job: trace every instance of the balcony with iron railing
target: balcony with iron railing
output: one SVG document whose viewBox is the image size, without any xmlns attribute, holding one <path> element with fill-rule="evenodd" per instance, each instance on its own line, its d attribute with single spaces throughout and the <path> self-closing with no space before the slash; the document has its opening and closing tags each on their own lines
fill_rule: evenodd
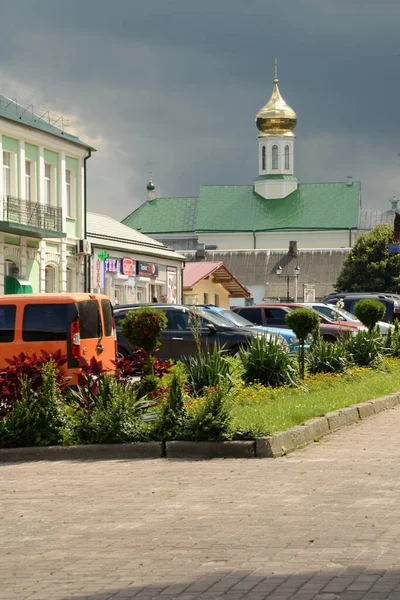
<svg viewBox="0 0 400 600">
<path fill-rule="evenodd" d="M 0 197 L 0 230 L 27 236 L 40 238 L 49 237 L 63 237 L 66 235 L 62 231 L 62 209 L 51 205 L 34 202 L 7 195 Z"/>
</svg>

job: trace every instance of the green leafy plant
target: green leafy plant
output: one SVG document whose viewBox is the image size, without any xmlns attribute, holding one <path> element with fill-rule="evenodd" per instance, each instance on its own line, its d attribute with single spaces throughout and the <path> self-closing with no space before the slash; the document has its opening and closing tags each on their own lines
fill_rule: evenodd
<svg viewBox="0 0 400 600">
<path fill-rule="evenodd" d="M 380 319 L 381 320 L 383 318 L 386 312 L 386 308 L 385 305 L 377 300 L 371 299 L 362 299 L 355 304 L 354 309 L 354 313 L 361 322 L 371 331 L 372 331 Z"/>
<path fill-rule="evenodd" d="M 200 351 L 197 355 L 193 355 L 182 359 L 184 365 L 187 373 L 187 383 L 190 388 L 192 393 L 196 396 L 202 395 L 205 388 L 219 385 L 223 379 L 230 390 L 233 384 L 233 380 L 231 376 L 232 364 L 224 355 L 223 350 L 219 349 L 214 345 L 213 350 L 206 349 L 204 352 Z"/>
<path fill-rule="evenodd" d="M 140 309 L 129 311 L 126 316 L 121 322 L 122 332 L 127 339 L 132 345 L 144 350 L 146 353 L 146 358 L 144 368 L 145 375 L 154 375 L 154 370 L 152 353 L 159 347 L 161 334 L 167 325 L 167 318 L 164 311 L 148 307 L 142 307 Z"/>
<path fill-rule="evenodd" d="M 0 421 L 0 447 L 23 447 L 56 445 L 61 443 L 63 430 L 66 422 L 66 417 L 63 405 L 63 400 L 58 381 L 59 374 L 58 370 L 52 362 L 47 362 L 41 366 L 41 384 L 39 388 L 32 386 L 32 381 L 27 377 L 21 377 L 20 392 L 19 400 L 14 403 L 13 410 L 7 413 Z"/>
<path fill-rule="evenodd" d="M 347 353 L 351 361 L 360 366 L 372 367 L 380 365 L 384 354 L 385 354 L 384 339 L 377 330 L 368 331 L 359 331 L 356 336 L 350 336 L 345 339 L 343 343 L 344 343 Z"/>
<path fill-rule="evenodd" d="M 304 347 L 307 336 L 318 330 L 320 322 L 319 315 L 315 312 L 305 308 L 297 308 L 290 312 L 285 317 L 285 322 L 295 333 L 299 341 L 299 348 L 300 377 L 304 380 L 305 368 L 305 356 Z"/>
<path fill-rule="evenodd" d="M 153 433 L 157 439 L 166 440 L 182 439 L 187 425 L 188 417 L 187 409 L 185 403 L 183 389 L 178 377 L 174 375 L 171 382 L 170 388 L 165 398 L 161 403 L 159 415 L 154 427 Z"/>
<path fill-rule="evenodd" d="M 131 385 L 119 382 L 109 375 L 104 375 L 98 383 L 98 392 L 89 405 L 85 397 L 80 396 L 79 392 L 71 392 L 69 402 L 69 421 L 64 434 L 64 444 L 117 443 L 127 443 L 135 441 L 146 441 L 150 434 L 150 421 L 155 419 L 157 415 L 154 409 L 154 399 L 140 399 Z"/>
<path fill-rule="evenodd" d="M 334 344 L 324 340 L 321 336 L 317 341 L 312 344 L 306 355 L 307 365 L 307 369 L 310 374 L 325 373 L 340 373 L 345 372 L 349 365 L 349 362 L 345 345 L 341 340 Z"/>
<path fill-rule="evenodd" d="M 266 386 L 276 387 L 282 385 L 297 385 L 298 373 L 295 358 L 283 349 L 279 339 L 268 339 L 265 336 L 252 338 L 248 346 L 240 349 L 239 353 L 243 368 L 243 380 L 247 383 L 258 381 Z"/>
<path fill-rule="evenodd" d="M 198 441 L 222 441 L 230 439 L 230 433 L 231 413 L 227 397 L 229 391 L 223 383 L 219 386 L 208 388 L 200 402 L 194 404 L 189 422 L 187 424 L 184 434 L 186 439 Z"/>
<path fill-rule="evenodd" d="M 202 329 L 204 312 L 202 308 L 197 305 L 198 297 L 196 296 L 195 300 L 195 304 L 191 305 L 189 312 L 188 323 L 196 344 L 197 352 L 199 355 L 201 352 L 201 333 Z"/>
</svg>

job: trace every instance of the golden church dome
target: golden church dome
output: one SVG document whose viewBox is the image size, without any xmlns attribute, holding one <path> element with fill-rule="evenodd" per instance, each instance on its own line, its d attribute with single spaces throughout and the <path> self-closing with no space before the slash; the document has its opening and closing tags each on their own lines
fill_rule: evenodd
<svg viewBox="0 0 400 600">
<path fill-rule="evenodd" d="M 256 125 L 262 136 L 281 136 L 294 137 L 293 131 L 297 122 L 297 116 L 295 112 L 284 100 L 281 95 L 279 90 L 277 77 L 275 75 L 274 84 L 274 88 L 271 96 L 267 104 L 259 110 L 256 116 Z"/>
</svg>

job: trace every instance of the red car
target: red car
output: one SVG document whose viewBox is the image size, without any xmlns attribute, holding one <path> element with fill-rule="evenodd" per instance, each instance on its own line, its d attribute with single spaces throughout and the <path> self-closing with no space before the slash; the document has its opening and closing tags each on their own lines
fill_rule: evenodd
<svg viewBox="0 0 400 600">
<path fill-rule="evenodd" d="M 310 308 L 305 306 L 300 303 L 269 303 L 240 307 L 232 307 L 232 310 L 257 325 L 272 327 L 288 327 L 285 322 L 285 315 L 295 308 Z M 340 337 L 347 333 L 355 335 L 361 329 L 366 329 L 364 325 L 342 321 L 333 321 L 318 313 L 321 322 L 320 329 L 321 336 L 327 341 L 334 342 Z"/>
</svg>

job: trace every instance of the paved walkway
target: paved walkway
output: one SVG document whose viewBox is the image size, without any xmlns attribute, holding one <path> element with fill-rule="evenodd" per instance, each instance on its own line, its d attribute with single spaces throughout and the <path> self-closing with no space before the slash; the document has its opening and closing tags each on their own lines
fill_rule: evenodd
<svg viewBox="0 0 400 600">
<path fill-rule="evenodd" d="M 89 600 L 128 599 L 231 600 L 271 598 L 277 600 L 365 600 L 400 599 L 400 406 L 326 437 L 321 443 L 279 459 L 188 461 L 157 460 L 151 461 L 46 462 L 0 465 L 0 600 Z"/>
</svg>

